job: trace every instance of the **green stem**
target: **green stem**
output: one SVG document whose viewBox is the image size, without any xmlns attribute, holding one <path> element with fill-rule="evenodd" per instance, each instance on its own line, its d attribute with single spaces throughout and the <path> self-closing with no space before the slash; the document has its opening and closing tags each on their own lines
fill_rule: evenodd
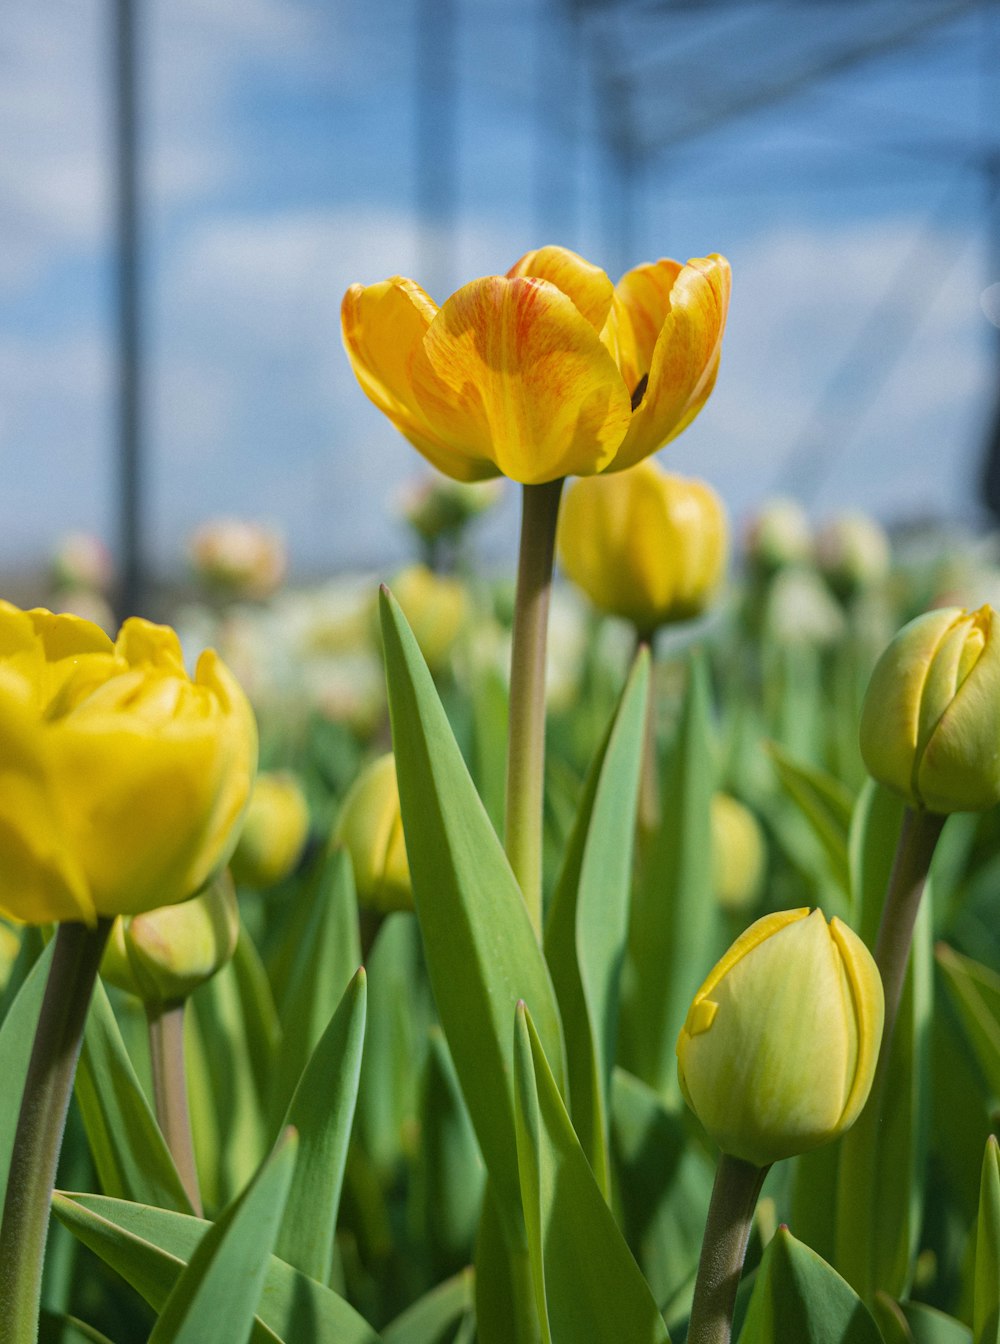
<svg viewBox="0 0 1000 1344">
<path fill-rule="evenodd" d="M 542 912 L 542 831 L 545 731 L 545 676 L 547 625 L 558 512 L 563 480 L 522 486 L 522 516 L 511 664 L 506 791 L 505 849 L 523 894 L 535 930 L 540 936 Z"/>
<path fill-rule="evenodd" d="M 655 631 L 644 631 L 636 629 L 635 656 L 645 647 L 650 650 L 650 691 L 646 712 L 638 810 L 638 820 L 640 841 L 643 848 L 647 845 L 658 828 L 660 820 L 659 766 L 657 748 L 657 714 L 654 653 L 655 643 Z"/>
<path fill-rule="evenodd" d="M 761 1168 L 723 1153 L 720 1158 L 706 1222 L 686 1344 L 730 1344 L 734 1308 L 756 1205 L 768 1168 Z"/>
<path fill-rule="evenodd" d="M 190 1122 L 185 1062 L 184 1032 L 185 1000 L 177 1000 L 164 1004 L 147 1004 L 146 1009 L 155 1109 L 157 1120 L 193 1209 L 198 1216 L 202 1216 L 202 1206 Z"/>
<path fill-rule="evenodd" d="M 52 1193 L 73 1082 L 92 992 L 112 921 L 100 918 L 94 928 L 73 921 L 59 925 L 23 1093 L 11 1160 L 0 1234 L 0 1344 L 35 1344 L 38 1332 L 43 1265 Z"/>
</svg>

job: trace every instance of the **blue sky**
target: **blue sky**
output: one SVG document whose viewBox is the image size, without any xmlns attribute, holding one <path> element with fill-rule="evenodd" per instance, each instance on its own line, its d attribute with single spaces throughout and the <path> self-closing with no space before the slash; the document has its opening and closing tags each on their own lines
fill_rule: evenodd
<svg viewBox="0 0 1000 1344">
<path fill-rule="evenodd" d="M 575 77 L 566 58 L 566 30 L 546 18 L 540 0 L 457 0 L 458 209 L 441 275 L 421 273 L 433 257 L 415 215 L 414 109 L 416 0 L 141 0 L 146 259 L 148 546 L 161 570 L 181 565 L 185 535 L 203 518 L 226 512 L 258 518 L 283 528 L 300 572 L 393 563 L 405 547 L 392 499 L 422 463 L 357 390 L 339 344 L 339 302 L 346 285 L 401 271 L 427 283 L 436 297 L 474 275 L 504 270 L 529 246 L 562 241 L 615 272 L 630 261 L 724 251 L 734 265 L 733 307 L 718 389 L 697 424 L 662 456 L 666 464 L 712 480 L 739 520 L 771 493 L 799 481 L 817 518 L 860 504 L 891 520 L 933 511 L 966 515 L 997 372 L 998 331 L 985 317 L 980 296 L 1000 278 L 1000 245 L 988 250 L 983 177 L 968 162 L 1000 122 L 998 33 L 975 8 L 882 55 L 649 159 L 632 189 L 628 242 L 607 224 L 623 201 L 618 167 L 597 134 L 608 115 L 607 96 L 593 85 L 594 57 L 618 42 L 654 71 L 632 104 L 645 137 L 660 137 L 702 105 L 710 110 L 760 77 L 857 30 L 864 11 L 875 30 L 899 21 L 904 4 L 792 6 L 819 16 L 786 50 L 787 6 L 738 5 L 707 16 L 697 6 L 669 28 L 647 17 L 589 26 Z M 39 560 L 67 528 L 95 529 L 114 543 L 108 10 L 105 0 L 6 0 L 0 41 L 0 564 L 9 569 Z M 512 552 L 513 493 L 486 540 L 497 556 Z"/>
</svg>

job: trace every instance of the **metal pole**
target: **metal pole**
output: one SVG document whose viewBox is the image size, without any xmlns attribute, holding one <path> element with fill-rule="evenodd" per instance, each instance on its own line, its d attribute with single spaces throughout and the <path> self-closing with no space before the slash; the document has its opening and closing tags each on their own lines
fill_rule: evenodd
<svg viewBox="0 0 1000 1344">
<path fill-rule="evenodd" d="M 135 7 L 133 0 L 114 0 L 116 199 L 116 241 L 115 270 L 118 377 L 117 399 L 119 576 L 117 604 L 119 619 L 142 612 L 147 597 L 142 544 L 142 470 L 140 258 L 140 239 L 138 209 L 136 59 Z"/>
</svg>

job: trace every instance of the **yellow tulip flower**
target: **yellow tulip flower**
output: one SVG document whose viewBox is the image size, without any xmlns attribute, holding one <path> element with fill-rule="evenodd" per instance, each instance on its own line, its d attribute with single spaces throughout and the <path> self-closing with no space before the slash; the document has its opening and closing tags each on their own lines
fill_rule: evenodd
<svg viewBox="0 0 1000 1344">
<path fill-rule="evenodd" d="M 137 913 L 191 897 L 228 858 L 253 783 L 257 752 L 256 727 L 250 705 L 233 677 L 212 650 L 202 654 L 193 680 L 186 673 L 175 632 L 136 618 L 126 621 L 114 643 L 100 628 L 76 616 L 22 610 L 0 601 L 0 913 L 24 922 L 82 921 L 93 926 L 98 916 Z"/>
<path fill-rule="evenodd" d="M 288 771 L 261 772 L 257 778 L 237 844 L 230 862 L 230 870 L 236 882 L 252 889 L 263 890 L 284 880 L 293 873 L 300 862 L 308 840 L 310 816 L 306 797 L 296 777 Z"/>
<path fill-rule="evenodd" d="M 335 828 L 334 842 L 344 846 L 351 858 L 359 904 L 382 913 L 413 908 L 412 887 L 403 831 L 394 753 L 388 753 L 371 762 L 356 779 L 348 792 Z"/>
<path fill-rule="evenodd" d="M 525 485 L 631 467 L 681 432 L 695 417 L 714 388 L 730 292 L 730 267 L 722 256 L 692 259 L 685 265 L 666 259 L 631 269 L 615 286 L 602 270 L 562 246 L 546 246 L 526 254 L 503 276 L 489 276 L 464 285 L 439 308 L 416 282 L 397 276 L 371 286 L 352 285 L 342 303 L 342 329 L 348 357 L 365 393 L 436 468 L 456 480 L 472 481 L 502 474 Z"/>
<path fill-rule="evenodd" d="M 802 909 L 770 914 L 752 924 L 732 945 L 696 994 L 677 1043 L 679 1081 L 686 1100 L 723 1152 L 761 1168 L 839 1137 L 858 1118 L 871 1090 L 882 1034 L 884 1008 L 882 983 L 875 962 L 860 937 L 835 917 L 828 926 L 822 911 Z"/>
<path fill-rule="evenodd" d="M 958 608 L 937 609 L 916 618 L 900 630 L 876 663 L 863 704 L 860 727 L 860 746 L 866 767 L 875 779 L 904 797 L 912 807 L 939 814 L 987 810 L 1000 801 L 1000 633 L 995 610 L 987 605 L 972 613 Z"/>
<path fill-rule="evenodd" d="M 608 477 L 592 477 L 574 482 L 567 491 L 562 505 L 557 542 L 562 569 L 601 611 L 627 619 L 647 635 L 666 622 L 691 618 L 705 609 L 717 589 L 724 571 L 728 552 L 728 529 L 724 508 L 717 494 L 705 483 L 665 472 L 655 461 L 647 460 L 627 471 Z"/>
</svg>

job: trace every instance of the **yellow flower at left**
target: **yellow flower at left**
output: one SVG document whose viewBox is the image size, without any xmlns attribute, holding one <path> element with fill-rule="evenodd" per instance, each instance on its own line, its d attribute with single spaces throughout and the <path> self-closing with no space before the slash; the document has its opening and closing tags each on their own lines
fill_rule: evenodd
<svg viewBox="0 0 1000 1344">
<path fill-rule="evenodd" d="M 97 917 L 140 913 L 193 896 L 229 857 L 256 772 L 257 735 L 253 712 L 238 683 L 213 651 L 202 653 L 193 679 L 186 672 L 177 635 L 170 629 L 136 618 L 126 621 L 114 643 L 100 628 L 78 617 L 18 608 L 0 601 L 0 912 L 22 922 L 96 921 Z"/>
</svg>

